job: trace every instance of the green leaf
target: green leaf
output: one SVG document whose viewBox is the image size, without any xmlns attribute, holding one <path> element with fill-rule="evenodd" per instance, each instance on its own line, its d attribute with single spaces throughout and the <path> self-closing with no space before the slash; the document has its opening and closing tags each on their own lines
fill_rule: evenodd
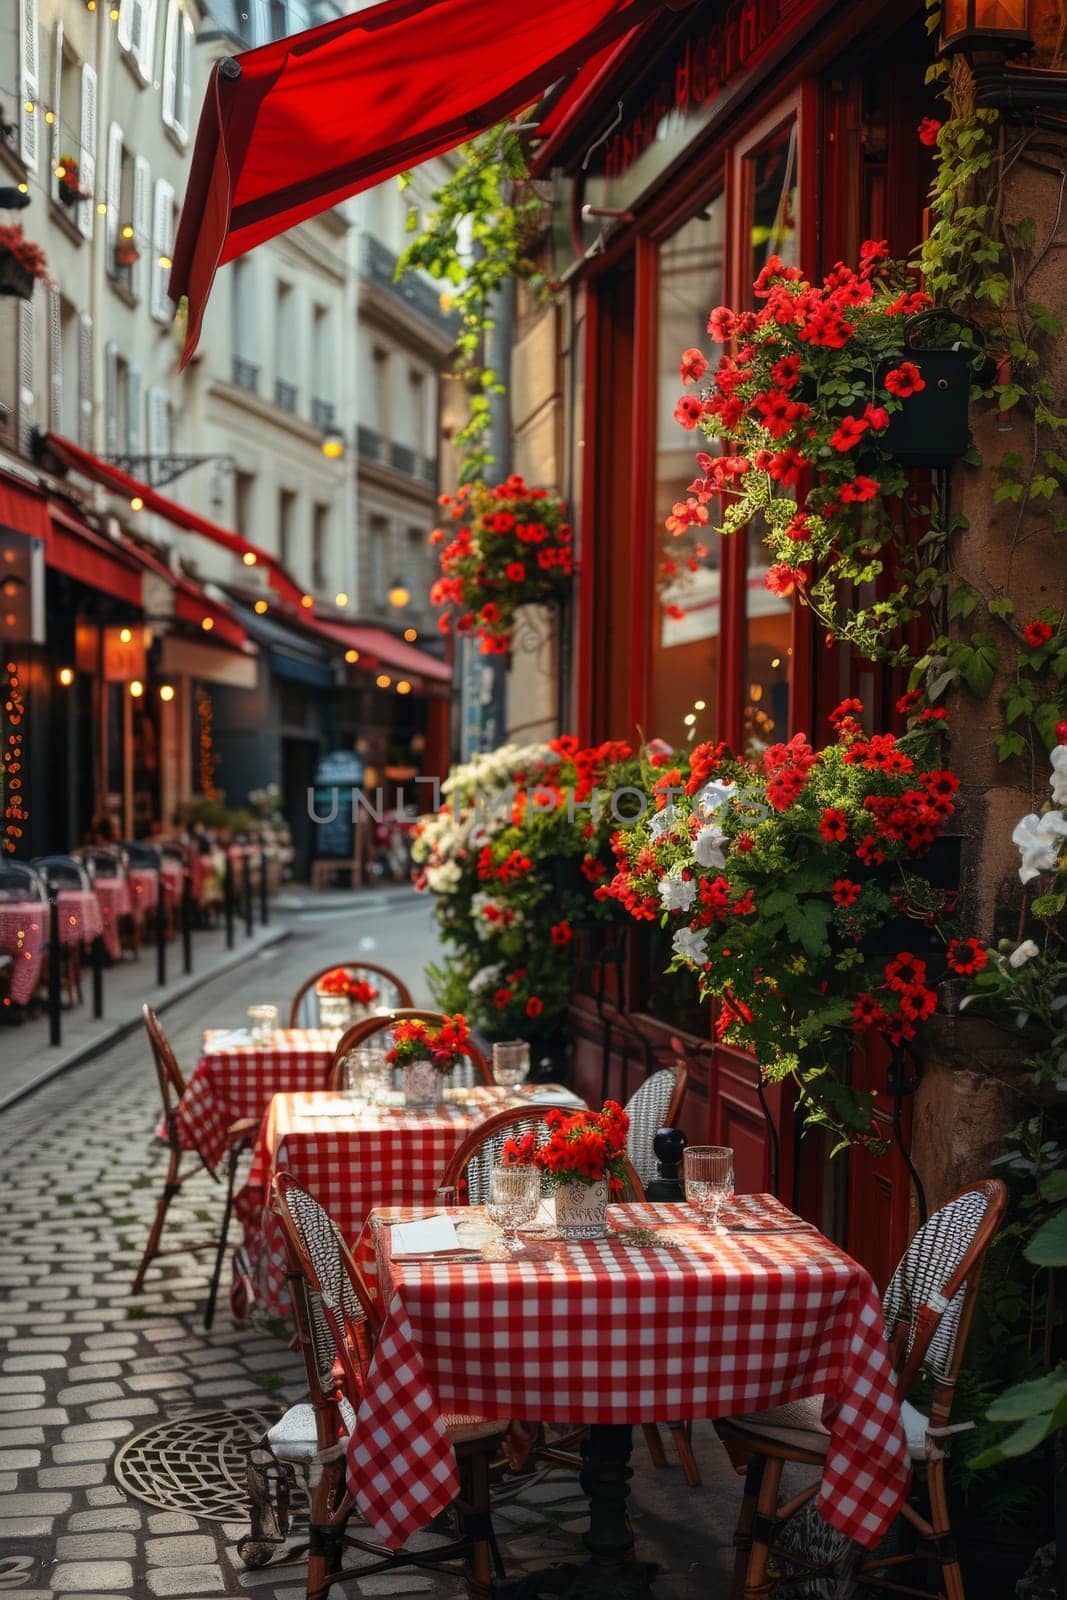
<svg viewBox="0 0 1067 1600">
<path fill-rule="evenodd" d="M 1060 1366 L 1036 1379 L 1013 1385 L 989 1405 L 986 1415 L 989 1421 L 1025 1421 L 1046 1413 L 1052 1413 L 1067 1396 L 1067 1367 Z"/>
<path fill-rule="evenodd" d="M 1067 1206 L 1039 1228 L 1024 1251 L 1027 1260 L 1037 1266 L 1056 1267 L 1067 1265 Z"/>
<path fill-rule="evenodd" d="M 999 650 L 987 635 L 975 634 L 966 660 L 961 658 L 959 665 L 962 678 L 966 686 L 976 697 L 981 698 L 988 694 L 992 687 L 1000 660 Z"/>
<path fill-rule="evenodd" d="M 1067 1200 L 1067 1168 L 1062 1168 L 1049 1174 L 1042 1182 L 1040 1186 L 1040 1192 L 1043 1199 L 1050 1202 Z"/>
<path fill-rule="evenodd" d="M 995 744 L 998 761 L 1003 762 L 1013 757 L 1023 755 L 1026 749 L 1026 742 L 1022 734 L 1013 733 L 1003 733 L 996 736 Z"/>
<path fill-rule="evenodd" d="M 975 1469 L 981 1469 L 998 1463 L 1007 1458 L 1014 1458 L 1028 1454 L 1044 1441 L 1052 1429 L 1052 1414 L 1044 1414 L 1024 1423 L 998 1444 L 973 1456 L 968 1464 Z"/>
<path fill-rule="evenodd" d="M 1014 614 L 1015 608 L 1014 602 L 1009 596 L 1003 596 L 987 601 L 987 611 L 993 616 L 1004 619 L 1010 618 Z"/>
</svg>

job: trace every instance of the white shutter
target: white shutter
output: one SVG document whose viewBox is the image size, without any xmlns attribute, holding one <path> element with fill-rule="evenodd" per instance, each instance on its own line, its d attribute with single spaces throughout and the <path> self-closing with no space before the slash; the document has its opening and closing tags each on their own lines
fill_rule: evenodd
<svg viewBox="0 0 1067 1600">
<path fill-rule="evenodd" d="M 131 47 L 133 35 L 134 15 L 139 0 L 120 0 L 120 6 L 117 24 L 117 36 L 120 47 L 128 51 Z"/>
<path fill-rule="evenodd" d="M 135 232 L 135 242 L 138 252 L 138 259 L 133 268 L 131 281 L 133 293 L 138 300 L 143 300 L 147 290 L 152 229 L 150 168 L 147 160 L 138 155 L 135 159 L 133 178 L 132 222 Z"/>
<path fill-rule="evenodd" d="M 108 131 L 106 201 L 107 205 L 106 224 L 106 270 L 111 276 L 116 274 L 115 250 L 119 235 L 119 229 L 125 219 L 120 218 L 122 198 L 122 160 L 124 133 L 120 125 L 112 121 Z"/>
<path fill-rule="evenodd" d="M 48 424 L 51 431 L 62 432 L 63 347 L 62 334 L 61 298 L 59 289 L 54 288 L 48 291 L 49 333 L 49 410 Z"/>
<path fill-rule="evenodd" d="M 176 130 L 184 145 L 188 141 L 190 125 L 191 68 L 195 30 L 192 21 L 187 12 L 183 10 L 181 17 L 181 48 L 179 52 L 179 65 L 176 108 Z"/>
<path fill-rule="evenodd" d="M 163 63 L 161 115 L 164 125 L 172 129 L 176 126 L 178 101 L 178 58 L 180 47 L 180 16 L 176 0 L 168 0 Z"/>
<path fill-rule="evenodd" d="M 18 404 L 18 435 L 20 450 L 28 456 L 31 448 L 31 437 L 35 420 L 35 402 L 34 299 L 20 299 L 19 304 L 18 355 L 19 387 Z"/>
<path fill-rule="evenodd" d="M 119 451 L 118 432 L 118 351 L 115 343 L 110 341 L 105 345 L 105 382 L 104 389 L 105 411 L 104 428 L 105 450 L 108 455 L 114 455 Z"/>
<path fill-rule="evenodd" d="M 39 99 L 40 77 L 38 19 L 38 0 L 19 0 L 21 91 L 19 115 L 20 125 L 20 152 L 22 160 L 29 169 L 36 170 L 38 166 L 38 138 L 41 125 Z M 28 112 L 27 105 L 34 107 Z"/>
<path fill-rule="evenodd" d="M 154 187 L 151 280 L 151 314 L 159 322 L 169 323 L 172 319 L 173 309 L 167 295 L 170 267 L 161 265 L 161 258 L 169 259 L 172 248 L 174 189 L 167 181 L 158 178 Z"/>
<path fill-rule="evenodd" d="M 84 448 L 93 449 L 93 325 L 91 316 L 83 311 L 79 319 L 78 393 L 78 443 Z"/>
<path fill-rule="evenodd" d="M 78 209 L 78 227 L 83 236 L 89 239 L 92 235 L 95 204 L 95 171 L 97 128 L 97 78 L 95 70 L 87 64 L 83 64 L 81 80 L 81 144 L 79 160 L 81 186 L 89 197 L 80 202 Z"/>
<path fill-rule="evenodd" d="M 128 370 L 127 393 L 127 441 L 125 447 L 132 456 L 142 453 L 142 372 L 139 366 L 131 365 Z"/>
<path fill-rule="evenodd" d="M 147 83 L 152 81 L 155 51 L 157 0 L 140 0 L 140 27 L 135 49 L 135 60 L 142 77 Z"/>
<path fill-rule="evenodd" d="M 56 166 L 62 153 L 62 122 L 61 97 L 64 42 L 64 23 L 61 16 L 55 26 L 52 90 L 52 110 L 54 114 L 51 143 L 50 162 L 52 169 Z M 53 190 L 58 181 L 52 178 Z"/>
<path fill-rule="evenodd" d="M 173 448 L 170 423 L 170 402 L 165 389 L 153 388 L 148 391 L 147 404 L 147 421 L 148 436 L 147 452 L 150 456 L 169 454 Z"/>
</svg>

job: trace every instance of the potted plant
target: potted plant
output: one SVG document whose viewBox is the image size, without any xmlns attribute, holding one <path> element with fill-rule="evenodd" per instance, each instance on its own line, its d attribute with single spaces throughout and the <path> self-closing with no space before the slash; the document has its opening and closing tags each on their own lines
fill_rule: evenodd
<svg viewBox="0 0 1067 1600">
<path fill-rule="evenodd" d="M 47 283 L 48 277 L 48 265 L 45 255 L 38 245 L 26 239 L 21 224 L 0 225 L 0 293 L 26 299 L 32 299 L 35 278 Z"/>
<path fill-rule="evenodd" d="M 435 1025 L 416 1019 L 397 1022 L 393 1029 L 393 1046 L 387 1053 L 387 1062 L 402 1067 L 405 1104 L 412 1108 L 433 1106 L 441 1101 L 444 1077 L 470 1056 L 472 1043 L 466 1019 L 461 1013 L 445 1017 L 441 1024 Z"/>
<path fill-rule="evenodd" d="M 316 994 L 318 998 L 320 1023 L 325 1028 L 347 1028 L 367 1015 L 379 992 L 369 981 L 356 978 L 342 966 L 325 973 L 316 984 Z"/>
<path fill-rule="evenodd" d="M 501 1155 L 502 1164 L 534 1165 L 543 1173 L 543 1181 L 554 1193 L 557 1231 L 563 1238 L 599 1238 L 606 1233 L 606 1208 L 612 1195 L 622 1193 L 629 1117 L 618 1103 L 608 1099 L 599 1112 L 583 1111 L 568 1115 L 559 1110 L 548 1113 L 545 1121 L 551 1132 L 541 1145 L 536 1130 L 506 1142 Z"/>
<path fill-rule="evenodd" d="M 78 159 L 71 155 L 61 155 L 54 172 L 58 182 L 58 197 L 63 204 L 70 208 L 77 206 L 81 201 L 90 197 L 89 192 L 82 188 L 80 180 L 80 169 Z"/>
<path fill-rule="evenodd" d="M 140 254 L 132 238 L 120 235 L 115 246 L 115 265 L 120 268 L 129 268 L 136 264 L 140 258 Z"/>
<path fill-rule="evenodd" d="M 432 604 L 446 609 L 438 622 L 442 630 L 477 636 L 482 654 L 508 654 L 518 608 L 558 600 L 568 591 L 574 570 L 573 535 L 564 503 L 544 490 L 528 486 L 520 475 L 513 474 L 501 485 L 467 484 L 439 498 L 449 520 L 457 524 L 451 535 L 442 528 L 432 530 L 429 543 L 440 548 L 440 576 L 429 591 Z"/>
</svg>

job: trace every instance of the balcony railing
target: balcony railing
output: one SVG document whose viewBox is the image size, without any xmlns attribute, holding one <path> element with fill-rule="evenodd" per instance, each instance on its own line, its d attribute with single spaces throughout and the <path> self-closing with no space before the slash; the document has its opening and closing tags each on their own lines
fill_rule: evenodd
<svg viewBox="0 0 1067 1600">
<path fill-rule="evenodd" d="M 452 341 L 456 338 L 459 330 L 458 317 L 441 311 L 440 294 L 415 273 L 407 273 L 397 282 L 394 278 L 397 258 L 383 243 L 367 233 L 363 238 L 362 269 L 366 278 L 376 285 L 388 291 L 409 309 L 414 311 L 433 327 L 436 332 Z"/>
<path fill-rule="evenodd" d="M 274 386 L 274 397 L 276 405 L 281 409 L 291 414 L 296 412 L 298 391 L 296 385 L 282 379 L 276 378 Z"/>
<path fill-rule="evenodd" d="M 325 430 L 333 428 L 336 420 L 336 407 L 333 402 L 313 397 L 311 403 L 311 420 L 316 427 Z"/>
<path fill-rule="evenodd" d="M 415 480 L 432 488 L 437 485 L 437 464 L 435 459 L 424 455 L 405 444 L 389 441 L 381 434 L 361 424 L 357 428 L 357 450 L 361 459 L 387 467 L 399 474 Z"/>
<path fill-rule="evenodd" d="M 260 370 L 259 366 L 239 356 L 233 356 L 233 381 L 235 385 L 252 393 L 258 393 Z"/>
</svg>

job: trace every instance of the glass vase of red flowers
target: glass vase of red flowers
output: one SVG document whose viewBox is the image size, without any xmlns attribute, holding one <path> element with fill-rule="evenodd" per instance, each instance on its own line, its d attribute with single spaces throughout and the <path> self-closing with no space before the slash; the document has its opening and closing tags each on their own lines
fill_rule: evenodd
<svg viewBox="0 0 1067 1600">
<path fill-rule="evenodd" d="M 393 1044 L 386 1057 L 389 1063 L 402 1069 L 405 1106 L 409 1108 L 431 1107 L 441 1102 L 446 1076 L 471 1057 L 473 1044 L 466 1018 L 460 1013 L 444 1017 L 440 1024 L 432 1024 L 419 1019 L 404 1020 L 396 1023 L 392 1030 Z"/>
<path fill-rule="evenodd" d="M 607 1233 L 606 1208 L 611 1198 L 619 1196 L 623 1189 L 629 1116 L 616 1101 L 606 1100 L 600 1112 L 584 1111 L 569 1115 L 553 1110 L 545 1117 L 546 1139 L 536 1129 L 505 1143 L 501 1154 L 502 1164 L 534 1165 L 542 1172 L 544 1184 L 554 1192 L 557 1231 L 562 1238 L 599 1238 Z"/>
<path fill-rule="evenodd" d="M 371 1006 L 378 997 L 378 990 L 367 980 L 360 979 L 342 966 L 325 973 L 316 984 L 320 1023 L 325 1028 L 346 1028 L 369 1015 Z"/>
</svg>

